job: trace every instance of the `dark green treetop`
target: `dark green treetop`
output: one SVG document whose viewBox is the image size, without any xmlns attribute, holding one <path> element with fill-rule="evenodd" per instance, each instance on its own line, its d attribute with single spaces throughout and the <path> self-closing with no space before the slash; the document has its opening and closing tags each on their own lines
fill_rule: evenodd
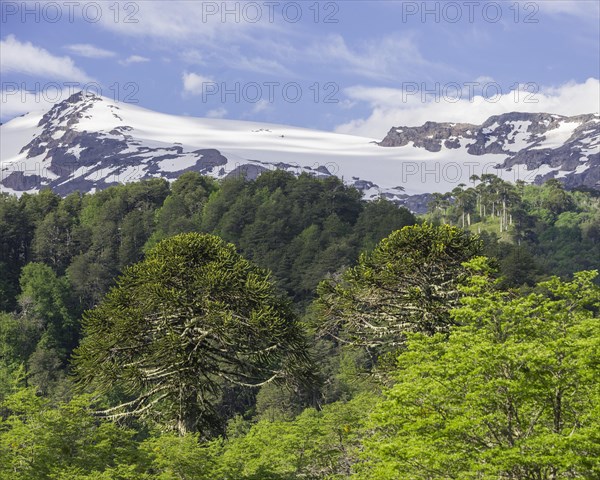
<svg viewBox="0 0 600 480">
<path fill-rule="evenodd" d="M 240 256 L 233 246 L 212 235 L 189 233 L 169 238 L 150 250 L 144 260 L 128 268 L 102 302 L 84 316 L 84 337 L 75 355 L 75 368 L 80 384 L 92 386 L 105 393 L 118 386 L 133 398 L 102 413 L 113 418 L 132 416 L 151 416 L 161 424 L 177 428 L 181 432 L 214 428 L 215 421 L 215 406 L 221 389 L 228 384 L 248 387 L 259 386 L 271 381 L 283 381 L 296 371 L 304 370 L 308 360 L 303 333 L 287 302 L 278 295 L 267 273 Z"/>
</svg>

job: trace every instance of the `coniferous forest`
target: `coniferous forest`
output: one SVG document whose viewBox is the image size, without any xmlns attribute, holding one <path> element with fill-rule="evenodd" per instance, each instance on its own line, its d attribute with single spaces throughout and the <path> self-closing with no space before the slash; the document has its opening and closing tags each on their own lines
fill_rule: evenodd
<svg viewBox="0 0 600 480">
<path fill-rule="evenodd" d="M 552 179 L 541 186 L 507 183 L 492 175 L 471 178 L 472 183 L 432 197 L 427 214 L 417 216 L 385 199 L 364 202 L 359 191 L 336 179 L 272 171 L 252 181 L 237 177 L 218 181 L 189 172 L 172 183 L 159 179 L 117 186 L 92 194 L 59 196 L 48 190 L 19 196 L 0 195 L 0 479 L 194 479 L 269 480 L 314 479 L 600 479 L 600 197 L 596 191 L 568 191 Z"/>
</svg>

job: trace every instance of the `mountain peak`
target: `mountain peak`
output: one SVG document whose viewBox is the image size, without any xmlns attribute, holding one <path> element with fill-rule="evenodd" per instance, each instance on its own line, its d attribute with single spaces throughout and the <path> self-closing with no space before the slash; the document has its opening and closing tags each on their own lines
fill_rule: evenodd
<svg viewBox="0 0 600 480">
<path fill-rule="evenodd" d="M 85 111 L 93 107 L 94 103 L 104 101 L 103 97 L 90 93 L 80 91 L 75 93 L 63 101 L 56 104 L 43 116 L 38 124 L 40 128 L 49 125 L 56 127 L 60 124 L 63 124 L 63 127 L 70 127 L 80 119 Z"/>
</svg>

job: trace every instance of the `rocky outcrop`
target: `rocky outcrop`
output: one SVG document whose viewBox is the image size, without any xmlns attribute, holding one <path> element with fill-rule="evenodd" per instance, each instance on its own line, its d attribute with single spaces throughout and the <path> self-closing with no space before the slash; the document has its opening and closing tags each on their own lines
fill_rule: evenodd
<svg viewBox="0 0 600 480">
<path fill-rule="evenodd" d="M 447 148 L 460 148 L 459 138 L 473 138 L 473 133 L 479 127 L 469 124 L 463 124 L 427 122 L 422 127 L 395 127 L 391 129 L 383 140 L 378 145 L 385 147 L 395 147 L 408 145 L 411 142 L 416 147 L 424 148 L 429 151 L 434 152 L 440 151 L 443 145 Z"/>
<path fill-rule="evenodd" d="M 451 149 L 465 148 L 470 155 L 479 156 L 490 154 L 501 154 L 506 157 L 496 168 L 509 170 L 520 165 L 531 171 L 546 166 L 553 170 L 537 177 L 534 182 L 539 183 L 551 178 L 558 178 L 568 187 L 586 186 L 594 188 L 600 187 L 597 171 L 600 167 L 600 116 L 593 114 L 580 115 L 569 117 L 545 113 L 531 113 L 513 112 L 490 117 L 481 125 L 427 122 L 419 127 L 393 127 L 382 141 L 377 144 L 383 147 L 403 147 L 409 145 L 432 152 L 439 152 L 442 148 Z"/>
</svg>

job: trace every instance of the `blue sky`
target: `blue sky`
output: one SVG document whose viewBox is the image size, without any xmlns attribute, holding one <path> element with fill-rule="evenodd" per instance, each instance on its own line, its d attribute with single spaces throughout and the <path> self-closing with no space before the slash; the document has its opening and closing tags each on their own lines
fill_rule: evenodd
<svg viewBox="0 0 600 480">
<path fill-rule="evenodd" d="M 598 1 L 489 2 L 309 1 L 298 2 L 206 2 L 196 1 L 174 2 L 145 1 L 129 2 L 25 2 L 1 1 L 0 66 L 2 89 L 1 121 L 35 108 L 44 108 L 54 99 L 65 99 L 69 90 L 84 88 L 155 110 L 173 114 L 262 121 L 382 137 L 392 125 L 419 125 L 426 120 L 480 122 L 492 114 L 516 110 L 571 114 L 599 112 L 600 20 Z"/>
</svg>

